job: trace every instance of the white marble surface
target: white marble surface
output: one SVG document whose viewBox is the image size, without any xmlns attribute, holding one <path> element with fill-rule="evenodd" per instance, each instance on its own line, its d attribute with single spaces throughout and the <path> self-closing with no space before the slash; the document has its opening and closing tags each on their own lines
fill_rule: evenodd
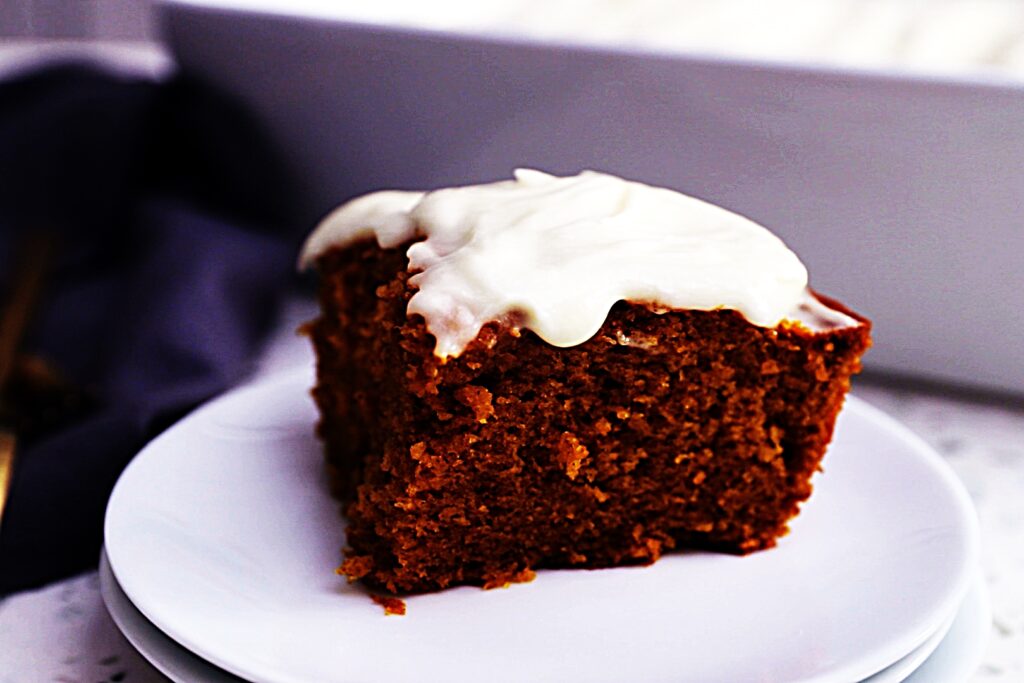
<svg viewBox="0 0 1024 683">
<path fill-rule="evenodd" d="M 983 535 L 983 566 L 993 602 L 994 622 L 987 654 L 972 680 L 981 683 L 1019 683 L 1024 680 L 1024 430 L 1024 405 L 1011 406 L 861 382 L 854 392 L 902 421 L 941 452 L 965 483 L 978 509 Z M 155 683 L 167 680 L 136 654 L 113 625 L 102 604 L 95 571 L 36 591 L 19 594 L 0 602 L 0 683 L 118 683 Z M 302 362 L 309 357 L 304 340 L 297 338 L 293 329 L 312 314 L 308 302 L 291 305 L 255 372 L 270 372 Z"/>
</svg>

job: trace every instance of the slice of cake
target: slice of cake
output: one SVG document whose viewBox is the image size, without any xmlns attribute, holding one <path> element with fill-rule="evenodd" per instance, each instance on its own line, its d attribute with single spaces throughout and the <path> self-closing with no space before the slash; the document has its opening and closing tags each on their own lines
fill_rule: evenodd
<svg viewBox="0 0 1024 683">
<path fill-rule="evenodd" d="M 808 288 L 806 268 L 778 238 L 743 216 L 678 193 L 590 171 L 566 179 L 534 171 L 517 171 L 514 180 L 428 192 L 378 192 L 350 201 L 328 216 L 307 241 L 301 261 L 319 270 L 322 315 L 308 326 L 318 357 L 316 398 L 332 481 L 348 521 L 346 558 L 338 572 L 391 592 L 425 591 L 466 583 L 493 586 L 528 579 L 537 567 L 597 567 L 652 562 L 672 548 L 710 548 L 739 554 L 772 547 L 809 494 L 851 379 L 870 341 L 868 321 Z"/>
</svg>

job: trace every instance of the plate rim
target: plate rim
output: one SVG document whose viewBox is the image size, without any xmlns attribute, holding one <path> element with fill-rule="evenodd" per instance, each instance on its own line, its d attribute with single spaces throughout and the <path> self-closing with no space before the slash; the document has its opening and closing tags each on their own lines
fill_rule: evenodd
<svg viewBox="0 0 1024 683">
<path fill-rule="evenodd" d="M 104 606 L 118 630 L 135 650 L 155 669 L 175 683 L 247 683 L 244 680 L 204 659 L 172 638 L 158 627 L 141 612 L 124 592 L 112 571 L 105 549 L 101 548 L 98 570 L 100 593 Z M 150 630 L 150 634 L 140 634 L 140 630 Z M 157 652 L 157 648 L 168 648 L 162 653 Z M 135 621 L 141 621 L 145 624 L 140 628 Z M 174 664 L 168 663 L 169 658 L 177 660 Z M 156 639 L 167 642 L 152 643 Z M 184 668 L 191 669 L 185 672 L 179 670 Z"/>
</svg>

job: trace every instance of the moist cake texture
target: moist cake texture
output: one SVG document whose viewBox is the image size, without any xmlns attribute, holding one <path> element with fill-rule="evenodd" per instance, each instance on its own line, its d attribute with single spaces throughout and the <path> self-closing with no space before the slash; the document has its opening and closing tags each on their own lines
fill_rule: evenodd
<svg viewBox="0 0 1024 683">
<path fill-rule="evenodd" d="M 703 548 L 743 554 L 773 546 L 808 495 L 853 375 L 869 342 L 869 322 L 834 301 L 806 290 L 799 313 L 770 326 L 754 324 L 736 309 L 669 309 L 660 301 L 622 300 L 612 304 L 596 332 L 580 342 L 558 347 L 532 330 L 529 313 L 515 308 L 482 323 L 468 342 L 446 355 L 439 354 L 439 338 L 423 314 L 411 311 L 410 301 L 421 289 L 406 252 L 423 238 L 420 225 L 390 240 L 364 232 L 318 247 L 311 259 L 320 273 L 320 316 L 308 326 L 318 359 L 315 397 L 332 485 L 347 518 L 346 557 L 338 572 L 395 593 L 434 590 L 457 584 L 499 585 L 530 579 L 537 568 L 609 566 L 650 563 L 672 549 Z"/>
</svg>

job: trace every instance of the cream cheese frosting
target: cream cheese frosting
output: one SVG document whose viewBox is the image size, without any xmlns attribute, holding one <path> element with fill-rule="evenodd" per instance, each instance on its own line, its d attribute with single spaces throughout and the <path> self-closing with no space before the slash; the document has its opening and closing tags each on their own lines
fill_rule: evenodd
<svg viewBox="0 0 1024 683">
<path fill-rule="evenodd" d="M 381 191 L 354 199 L 329 214 L 306 240 L 299 266 L 308 267 L 327 250 L 373 236 L 382 248 L 394 248 L 418 238 L 408 249 L 410 281 L 417 289 L 408 305 L 408 314 L 421 314 L 437 342 L 435 354 L 442 358 L 458 356 L 486 323 L 515 315 L 516 324 L 529 329 L 549 343 L 562 348 L 579 344 L 596 334 L 616 301 L 645 302 L 659 309 L 736 310 L 755 326 L 772 327 L 789 318 L 813 328 L 846 326 L 856 321 L 819 303 L 809 292 L 807 269 L 779 238 L 748 218 L 688 195 L 590 170 L 567 178 L 532 170 L 519 169 L 511 180 L 425 192 Z"/>
</svg>

